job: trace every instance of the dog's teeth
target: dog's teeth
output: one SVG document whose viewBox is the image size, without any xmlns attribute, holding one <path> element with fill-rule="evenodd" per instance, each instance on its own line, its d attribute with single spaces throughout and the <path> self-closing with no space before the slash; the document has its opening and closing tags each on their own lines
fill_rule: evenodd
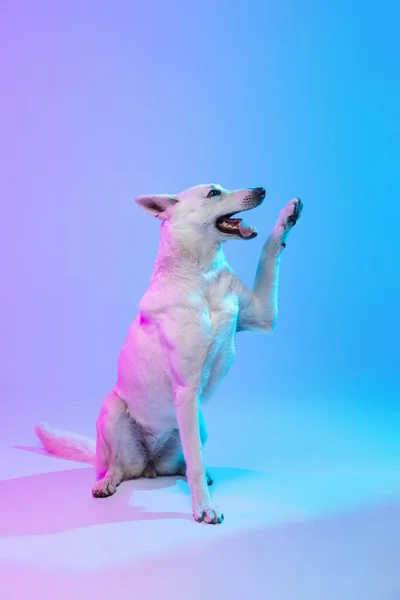
<svg viewBox="0 0 400 600">
<path fill-rule="evenodd" d="M 222 226 L 223 226 L 229 229 L 238 229 L 238 227 L 231 224 L 230 223 L 222 222 Z"/>
<path fill-rule="evenodd" d="M 227 229 L 233 230 L 235 231 L 239 230 L 239 227 L 230 223 L 223 221 L 222 221 L 220 225 L 224 228 Z"/>
</svg>

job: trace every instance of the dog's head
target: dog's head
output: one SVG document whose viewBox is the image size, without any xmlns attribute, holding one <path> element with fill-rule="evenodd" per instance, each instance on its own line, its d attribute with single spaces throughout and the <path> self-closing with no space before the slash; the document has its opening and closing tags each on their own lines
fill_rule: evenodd
<svg viewBox="0 0 400 600">
<path fill-rule="evenodd" d="M 232 238 L 239 239 L 252 239 L 258 234 L 255 228 L 247 225 L 241 218 L 233 218 L 236 214 L 259 206 L 263 201 L 266 194 L 265 189 L 261 187 L 230 191 L 223 188 L 219 185 L 210 184 L 196 186 L 182 192 L 175 196 L 164 195 L 152 196 L 143 196 L 136 199 L 137 204 L 148 213 L 163 221 L 168 221 L 175 230 L 187 235 L 205 236 L 209 239 L 222 242 Z"/>
</svg>

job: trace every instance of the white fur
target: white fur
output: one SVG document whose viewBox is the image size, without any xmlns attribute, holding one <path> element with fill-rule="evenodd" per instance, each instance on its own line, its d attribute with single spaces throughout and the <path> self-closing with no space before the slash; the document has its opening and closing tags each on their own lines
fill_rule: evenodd
<svg viewBox="0 0 400 600">
<path fill-rule="evenodd" d="M 141 300 L 138 314 L 130 328 L 118 361 L 118 378 L 113 390 L 106 396 L 97 421 L 97 441 L 95 458 L 93 444 L 83 438 L 38 427 L 36 431 L 45 448 L 51 453 L 64 458 L 96 462 L 97 480 L 92 492 L 96 496 L 110 496 L 124 479 L 147 476 L 186 474 L 191 491 L 195 520 L 218 524 L 224 519 L 221 511 L 213 502 L 207 485 L 210 481 L 203 460 L 203 447 L 207 436 L 200 406 L 201 402 L 210 397 L 229 369 L 234 357 L 236 332 L 246 330 L 271 332 L 275 326 L 277 315 L 277 297 L 280 256 L 290 230 L 300 215 L 302 204 L 298 199 L 292 200 L 281 213 L 275 226 L 262 251 L 253 291 L 248 290 L 236 276 L 227 261 L 221 244 L 234 236 L 220 231 L 216 226 L 216 218 L 256 207 L 264 198 L 261 188 L 229 191 L 215 185 L 202 185 L 189 189 L 176 196 L 154 196 L 137 198 L 138 206 L 162 221 L 160 246 L 149 288 Z M 210 197 L 210 190 L 216 190 L 219 195 Z"/>
<path fill-rule="evenodd" d="M 96 447 L 94 441 L 90 439 L 80 435 L 62 432 L 49 427 L 42 424 L 34 428 L 36 434 L 39 439 L 49 454 L 75 461 L 88 463 L 96 465 Z"/>
</svg>

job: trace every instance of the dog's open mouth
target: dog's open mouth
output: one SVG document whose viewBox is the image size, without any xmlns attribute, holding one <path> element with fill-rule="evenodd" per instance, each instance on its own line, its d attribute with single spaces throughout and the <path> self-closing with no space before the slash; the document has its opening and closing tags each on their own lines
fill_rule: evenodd
<svg viewBox="0 0 400 600">
<path fill-rule="evenodd" d="M 257 232 L 256 228 L 248 225 L 240 218 L 233 218 L 233 214 L 219 217 L 216 222 L 216 226 L 219 231 L 225 234 L 237 236 L 247 239 L 251 239 L 257 236 Z"/>
</svg>

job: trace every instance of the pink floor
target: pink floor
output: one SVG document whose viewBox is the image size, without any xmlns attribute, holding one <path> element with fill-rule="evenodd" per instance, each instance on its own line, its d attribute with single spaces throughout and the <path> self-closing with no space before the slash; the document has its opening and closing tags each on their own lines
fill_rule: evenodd
<svg viewBox="0 0 400 600">
<path fill-rule="evenodd" d="M 187 485 L 182 479 L 164 478 L 124 483 L 113 498 L 95 501 L 90 493 L 94 475 L 92 468 L 47 457 L 38 449 L 33 435 L 26 425 L 33 416 L 26 415 L 18 436 L 4 427 L 0 471 L 0 599 L 53 598 L 58 600 L 125 597 L 140 598 L 231 598 L 285 600 L 400 600 L 400 505 L 398 501 L 399 466 L 387 456 L 372 465 L 368 458 L 368 434 L 347 462 L 336 451 L 341 429 L 325 428 L 324 437 L 333 444 L 318 447 L 321 433 L 309 424 L 313 408 L 309 407 L 303 421 L 287 419 L 288 437 L 286 442 L 274 438 L 271 426 L 271 442 L 266 444 L 267 458 L 251 457 L 245 435 L 242 447 L 226 439 L 221 452 L 219 441 L 223 427 L 212 426 L 213 434 L 208 452 L 210 468 L 215 478 L 214 494 L 227 517 L 222 526 L 199 525 L 192 520 Z M 301 435 L 308 438 L 308 446 L 316 451 L 308 456 L 299 452 Z M 216 424 L 220 408 L 215 404 L 209 415 L 210 422 Z M 239 427 L 241 416 L 237 414 L 229 422 L 232 429 Z M 255 422 L 262 422 L 262 413 L 256 415 Z M 325 447 L 332 447 L 331 454 L 324 452 Z M 346 443 L 343 432 L 342 447 Z"/>
</svg>

